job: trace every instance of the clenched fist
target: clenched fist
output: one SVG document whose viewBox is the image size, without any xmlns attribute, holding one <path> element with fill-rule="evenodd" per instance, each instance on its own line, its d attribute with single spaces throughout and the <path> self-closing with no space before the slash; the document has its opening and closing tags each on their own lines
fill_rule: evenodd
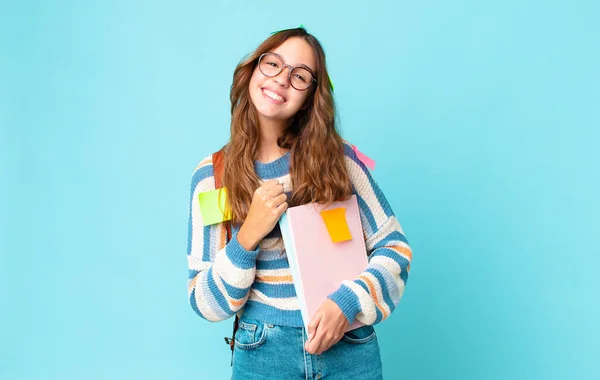
<svg viewBox="0 0 600 380">
<path fill-rule="evenodd" d="M 247 216 L 238 233 L 238 242 L 247 250 L 255 250 L 260 241 L 273 229 L 281 216 L 287 209 L 288 205 L 286 201 L 287 197 L 283 189 L 283 185 L 279 183 L 276 179 L 272 179 L 265 182 L 254 192 L 252 202 Z"/>
</svg>

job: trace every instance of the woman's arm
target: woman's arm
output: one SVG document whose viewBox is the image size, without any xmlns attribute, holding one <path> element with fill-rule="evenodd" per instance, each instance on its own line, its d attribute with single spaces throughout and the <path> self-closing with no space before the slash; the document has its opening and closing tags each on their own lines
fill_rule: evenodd
<svg viewBox="0 0 600 380">
<path fill-rule="evenodd" d="M 188 250 L 187 254 L 189 271 L 188 286 L 188 296 L 190 304 L 196 313 L 201 317 L 210 321 L 219 321 L 224 320 L 232 316 L 243 307 L 248 298 L 250 288 L 255 278 L 256 258 L 259 252 L 258 246 L 255 250 L 246 250 L 239 242 L 236 234 L 227 242 L 225 223 L 219 223 L 204 227 L 199 205 L 198 194 L 207 191 L 214 190 L 214 173 L 211 155 L 200 162 L 193 175 L 191 183 L 191 194 L 189 210 L 188 243 Z"/>
<path fill-rule="evenodd" d="M 366 167 L 358 158 L 350 145 L 345 143 L 344 148 L 349 175 L 358 200 L 369 262 L 367 269 L 353 281 L 344 281 L 338 290 L 328 297 L 340 307 L 350 324 L 356 319 L 365 324 L 372 325 L 380 322 L 388 317 L 398 304 L 402 296 L 407 281 L 412 255 L 411 249 L 400 225 L 383 194 Z"/>
</svg>

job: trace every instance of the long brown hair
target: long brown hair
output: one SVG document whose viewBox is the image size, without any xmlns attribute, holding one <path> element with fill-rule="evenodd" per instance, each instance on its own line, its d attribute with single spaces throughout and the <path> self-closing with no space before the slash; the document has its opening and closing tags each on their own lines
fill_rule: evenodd
<svg viewBox="0 0 600 380">
<path fill-rule="evenodd" d="M 259 148 L 259 125 L 257 111 L 249 96 L 249 83 L 261 55 L 278 47 L 291 37 L 301 37 L 312 46 L 316 57 L 316 75 L 317 83 L 311 87 L 305 105 L 294 117 L 290 125 L 277 140 L 279 147 L 291 150 L 290 173 L 293 191 L 291 198 L 288 202 L 290 207 L 314 202 L 325 203 L 347 199 L 352 193 L 351 183 L 344 163 L 343 140 L 336 129 L 334 100 L 327 71 L 324 50 L 316 38 L 301 27 L 281 31 L 270 36 L 251 54 L 239 63 L 234 72 L 230 95 L 232 117 L 230 130 L 231 135 L 226 147 L 223 182 L 228 192 L 228 201 L 226 207 L 231 212 L 234 223 L 241 224 L 247 216 L 254 192 L 259 186 L 259 179 L 254 170 L 254 164 Z"/>
</svg>

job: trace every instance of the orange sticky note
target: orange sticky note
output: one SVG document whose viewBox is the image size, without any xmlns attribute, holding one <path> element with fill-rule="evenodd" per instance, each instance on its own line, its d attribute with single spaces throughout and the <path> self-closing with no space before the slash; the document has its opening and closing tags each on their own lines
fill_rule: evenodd
<svg viewBox="0 0 600 380">
<path fill-rule="evenodd" d="M 232 215 L 224 213 L 227 194 L 226 188 L 222 188 L 198 194 L 200 209 L 202 215 L 203 223 L 205 226 L 214 224 L 229 220 L 230 220 Z"/>
<path fill-rule="evenodd" d="M 325 223 L 330 236 L 334 243 L 345 241 L 353 239 L 352 238 L 346 219 L 346 208 L 336 208 L 319 212 Z"/>
</svg>

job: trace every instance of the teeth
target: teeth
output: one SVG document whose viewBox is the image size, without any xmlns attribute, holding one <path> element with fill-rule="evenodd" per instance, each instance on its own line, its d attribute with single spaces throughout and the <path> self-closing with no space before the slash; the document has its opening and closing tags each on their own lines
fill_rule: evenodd
<svg viewBox="0 0 600 380">
<path fill-rule="evenodd" d="M 265 94 L 271 98 L 278 101 L 283 102 L 284 98 L 266 89 L 264 89 Z"/>
</svg>

